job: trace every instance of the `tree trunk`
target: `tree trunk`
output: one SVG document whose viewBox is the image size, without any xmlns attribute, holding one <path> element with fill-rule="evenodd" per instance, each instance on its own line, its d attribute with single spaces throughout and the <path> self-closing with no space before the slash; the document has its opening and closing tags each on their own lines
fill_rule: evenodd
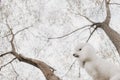
<svg viewBox="0 0 120 80">
<path fill-rule="evenodd" d="M 105 32 L 112 42 L 116 48 L 120 56 L 120 34 L 111 28 L 108 24 L 104 23 L 103 24 L 101 27 Z"/>
</svg>

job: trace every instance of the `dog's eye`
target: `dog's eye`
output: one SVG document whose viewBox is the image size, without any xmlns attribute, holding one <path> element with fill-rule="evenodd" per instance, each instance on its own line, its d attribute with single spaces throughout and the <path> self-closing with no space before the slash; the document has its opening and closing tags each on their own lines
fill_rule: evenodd
<svg viewBox="0 0 120 80">
<path fill-rule="evenodd" d="M 79 51 L 83 50 L 81 49 L 80 47 Z"/>
</svg>

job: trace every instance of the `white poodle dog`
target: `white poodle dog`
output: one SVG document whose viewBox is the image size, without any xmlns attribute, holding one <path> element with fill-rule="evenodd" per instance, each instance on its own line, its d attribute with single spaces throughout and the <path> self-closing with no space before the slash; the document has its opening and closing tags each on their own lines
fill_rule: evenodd
<svg viewBox="0 0 120 80">
<path fill-rule="evenodd" d="M 75 53 L 72 55 L 77 58 L 78 58 L 78 59 L 80 63 L 81 67 L 85 68 L 85 69 L 88 73 L 93 79 L 94 80 L 120 80 L 120 67 L 117 66 L 109 62 L 108 62 L 105 60 L 97 56 L 96 53 L 95 49 L 89 44 L 87 43 L 80 43 L 82 44 L 78 44 L 75 49 Z"/>
</svg>

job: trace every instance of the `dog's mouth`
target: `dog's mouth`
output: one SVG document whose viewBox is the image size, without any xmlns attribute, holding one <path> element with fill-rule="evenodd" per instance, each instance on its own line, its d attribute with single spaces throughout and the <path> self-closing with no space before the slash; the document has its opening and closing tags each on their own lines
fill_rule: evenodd
<svg viewBox="0 0 120 80">
<path fill-rule="evenodd" d="M 77 58 L 79 57 L 79 55 L 75 54 L 72 55 Z"/>
</svg>

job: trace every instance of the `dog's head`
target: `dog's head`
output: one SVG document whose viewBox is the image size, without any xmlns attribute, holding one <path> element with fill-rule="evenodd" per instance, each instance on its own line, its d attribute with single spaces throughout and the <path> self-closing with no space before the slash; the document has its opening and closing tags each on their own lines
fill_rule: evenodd
<svg viewBox="0 0 120 80">
<path fill-rule="evenodd" d="M 84 55 L 82 54 L 86 55 L 86 57 L 88 56 L 92 56 L 92 55 L 95 51 L 95 50 L 90 44 L 86 43 L 79 43 L 81 44 L 77 44 L 75 48 L 75 53 L 72 55 L 77 58 L 78 58 L 82 55 Z"/>
</svg>

